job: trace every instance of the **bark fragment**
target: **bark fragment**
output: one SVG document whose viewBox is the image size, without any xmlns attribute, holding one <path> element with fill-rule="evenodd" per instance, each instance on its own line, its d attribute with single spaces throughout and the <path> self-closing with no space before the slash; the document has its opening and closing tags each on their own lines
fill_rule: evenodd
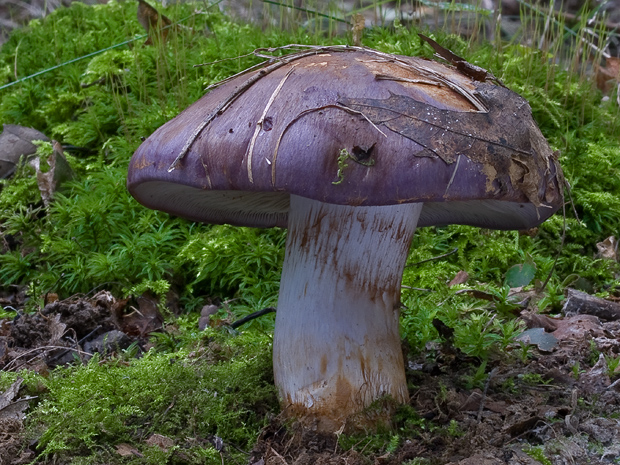
<svg viewBox="0 0 620 465">
<path fill-rule="evenodd" d="M 593 315 L 607 321 L 614 321 L 620 319 L 620 304 L 603 299 L 572 288 L 567 288 L 567 297 L 562 311 L 565 315 L 569 316 L 581 314 Z"/>
</svg>

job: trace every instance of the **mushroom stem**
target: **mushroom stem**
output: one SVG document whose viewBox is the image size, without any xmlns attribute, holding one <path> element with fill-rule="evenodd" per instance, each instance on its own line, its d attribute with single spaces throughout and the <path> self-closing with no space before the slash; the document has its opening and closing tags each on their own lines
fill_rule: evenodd
<svg viewBox="0 0 620 465">
<path fill-rule="evenodd" d="M 288 415 L 299 418 L 324 432 L 336 431 L 346 422 L 380 397 L 389 395 L 399 403 L 407 402 L 408 396 L 399 333 L 400 285 L 408 251 L 423 203 L 384 206 L 356 207 L 329 204 L 291 195 L 286 252 L 282 275 L 274 339 L 274 375 L 283 406 Z"/>
</svg>

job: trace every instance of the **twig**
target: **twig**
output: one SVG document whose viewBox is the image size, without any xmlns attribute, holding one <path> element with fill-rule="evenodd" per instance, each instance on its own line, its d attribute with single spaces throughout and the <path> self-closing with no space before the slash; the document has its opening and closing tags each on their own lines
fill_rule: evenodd
<svg viewBox="0 0 620 465">
<path fill-rule="evenodd" d="M 272 307 L 268 307 L 261 310 L 252 313 L 230 324 L 231 328 L 235 329 L 252 320 L 264 315 L 271 313 L 276 312 L 276 308 Z"/>
<path fill-rule="evenodd" d="M 431 289 L 421 288 L 412 287 L 407 285 L 401 285 L 401 288 L 417 291 L 428 292 L 433 292 Z"/>
<path fill-rule="evenodd" d="M 496 312 L 489 320 L 485 325 L 481 332 L 482 334 L 486 333 L 486 332 L 497 316 Z"/>
<path fill-rule="evenodd" d="M 260 117 L 255 126 L 255 130 L 249 144 L 246 157 L 247 157 L 247 164 L 248 180 L 253 183 L 252 163 L 255 144 L 260 132 L 263 128 L 264 121 L 275 99 L 280 92 L 285 83 L 294 70 L 297 64 L 294 64 L 281 80 L 271 95 Z"/>
<path fill-rule="evenodd" d="M 101 325 L 97 325 L 93 330 L 76 343 L 77 348 L 78 347 L 91 336 L 97 331 L 101 328 Z M 61 352 L 46 362 L 49 364 L 52 363 L 60 358 L 73 349 L 69 348 L 67 348 L 67 349 Z"/>
<path fill-rule="evenodd" d="M 112 281 L 108 281 L 96 286 L 93 288 L 88 292 L 86 294 L 82 294 L 85 298 L 91 294 L 95 295 L 94 294 L 98 289 L 102 288 L 107 285 L 112 284 L 118 285 L 122 285 L 124 283 Z M 76 297 L 80 295 L 80 294 L 73 294 L 75 295 L 71 297 Z M 64 301 L 65 301 L 69 299 L 64 299 Z"/>
<path fill-rule="evenodd" d="M 263 61 L 241 71 L 222 80 L 209 85 L 203 90 L 207 91 L 220 86 L 240 76 L 248 73 L 264 66 L 271 61 L 269 60 Z M 230 60 L 234 59 L 243 58 L 249 55 L 254 55 L 254 51 L 250 54 L 248 54 L 230 58 Z M 197 65 L 193 66 L 204 66 L 214 64 L 225 60 L 219 60 L 214 62 L 203 64 Z"/>
<path fill-rule="evenodd" d="M 485 69 L 472 64 L 468 62 L 463 58 L 455 54 L 450 50 L 442 46 L 432 39 L 420 33 L 417 34 L 420 38 L 431 46 L 439 57 L 447 61 L 457 68 L 459 71 L 467 76 L 480 82 L 485 82 L 489 80 L 505 88 L 505 85 L 489 71 Z M 481 102 L 484 109 L 488 112 L 483 102 Z"/>
<path fill-rule="evenodd" d="M 40 396 L 26 396 L 28 397 L 23 397 L 16 400 L 12 401 L 8 404 L 3 406 L 4 407 L 0 407 L 0 413 L 5 409 L 10 409 L 17 404 L 30 401 L 38 398 Z"/>
<path fill-rule="evenodd" d="M 344 431 L 346 424 L 346 418 L 345 420 L 340 428 L 334 433 L 336 436 L 336 440 L 334 448 L 333 454 L 335 457 L 337 450 L 340 436 L 341 436 Z"/>
<path fill-rule="evenodd" d="M 372 438 L 368 440 L 368 441 L 360 451 L 360 455 L 362 455 L 363 454 L 365 450 L 372 441 L 373 440 Z M 353 445 L 352 450 L 360 444 L 366 438 L 363 438 L 355 444 Z"/>
<path fill-rule="evenodd" d="M 44 351 L 52 349 L 66 349 L 70 351 L 73 351 L 82 355 L 87 355 L 91 356 L 92 354 L 83 351 L 78 349 L 63 347 L 65 346 L 43 346 L 32 349 L 25 353 L 20 355 L 7 364 L 5 367 L 0 370 L 0 372 L 5 371 L 16 369 L 22 366 L 32 360 L 31 359 L 19 365 L 14 368 L 9 368 L 11 364 L 19 359 L 37 351 Z"/>
<path fill-rule="evenodd" d="M 234 448 L 234 449 L 243 454 L 247 456 L 253 455 L 251 453 L 239 448 L 235 444 L 231 443 L 226 443 L 226 446 Z"/>
<path fill-rule="evenodd" d="M 429 85 L 437 87 L 443 87 L 443 83 L 424 79 L 411 79 L 402 77 L 386 75 L 382 74 L 378 74 L 374 76 L 376 80 L 389 80 L 399 82 L 403 82 L 415 84 L 422 84 Z"/>
<path fill-rule="evenodd" d="M 97 85 L 100 85 L 106 82 L 107 77 L 103 77 L 101 78 L 96 80 L 90 83 L 84 83 L 80 84 L 80 87 L 84 89 Z"/>
<path fill-rule="evenodd" d="M 406 267 L 411 267 L 420 265 L 425 263 L 443 258 L 453 254 L 457 252 L 458 250 L 458 246 L 451 251 L 438 256 L 437 256 L 427 259 L 411 264 L 406 265 Z"/>
<path fill-rule="evenodd" d="M 102 288 L 107 285 L 112 284 L 121 285 L 124 283 L 119 282 L 110 281 L 99 284 L 90 290 L 90 291 L 85 294 L 83 293 L 77 293 L 59 301 L 60 302 L 70 302 L 74 300 L 72 299 L 77 299 L 86 298 L 91 294 L 92 294 L 99 289 Z"/>
<path fill-rule="evenodd" d="M 447 196 L 448 191 L 453 183 L 455 177 L 460 163 L 461 155 L 460 153 L 457 157 L 456 163 L 451 177 L 447 186 L 444 193 L 444 197 L 448 197 Z"/>
<path fill-rule="evenodd" d="M 243 58 L 254 55 L 254 54 L 255 53 L 251 52 L 246 54 L 234 57 L 229 57 L 220 59 L 205 63 L 198 64 L 194 64 L 193 66 L 194 68 L 216 64 L 227 61 L 236 60 L 242 58 Z M 244 70 L 242 73 L 246 71 L 248 70 Z"/>
<path fill-rule="evenodd" d="M 315 112 L 329 108 L 333 108 L 341 110 L 351 114 L 358 115 L 364 118 L 369 123 L 381 134 L 385 137 L 387 136 L 381 129 L 362 112 L 348 107 L 338 103 L 339 104 L 330 104 L 319 107 L 306 110 L 300 113 L 288 123 L 281 133 L 276 143 L 273 156 L 271 161 L 272 169 L 272 185 L 276 185 L 276 163 L 280 144 L 285 134 L 292 125 L 306 115 Z M 352 158 L 355 161 L 359 162 L 359 161 Z"/>
<path fill-rule="evenodd" d="M 168 168 L 168 172 L 174 171 L 178 167 L 185 156 L 202 131 L 224 112 L 246 91 L 262 78 L 268 74 L 296 60 L 321 53 L 334 53 L 356 51 L 362 51 L 388 61 L 406 69 L 415 69 L 418 73 L 432 81 L 436 81 L 440 85 L 444 85 L 463 96 L 481 112 L 489 112 L 484 103 L 475 92 L 470 91 L 452 80 L 421 64 L 413 64 L 404 59 L 394 55 L 362 47 L 344 45 L 326 46 L 316 46 L 293 44 L 289 44 L 281 47 L 256 49 L 253 54 L 258 57 L 267 59 L 266 61 L 241 72 L 234 76 L 217 83 L 208 88 L 218 86 L 259 67 L 265 66 L 249 77 L 242 83 L 234 89 L 232 93 L 213 110 L 192 132 L 178 155 Z M 293 49 L 301 50 L 279 57 L 269 54 Z M 272 183 L 275 177 L 275 163 L 272 163 Z M 306 113 L 306 111 L 297 116 L 294 121 Z M 274 153 L 274 162 L 277 155 L 277 148 Z"/>
<path fill-rule="evenodd" d="M 270 447 L 272 452 L 279 458 L 281 459 L 284 465 L 288 465 L 288 464 L 282 455 L 281 455 L 272 447 Z"/>
<path fill-rule="evenodd" d="M 478 412 L 477 417 L 477 423 L 480 423 L 483 409 L 484 409 L 484 405 L 488 390 L 491 380 L 494 377 L 498 370 L 497 366 L 496 368 L 492 369 L 487 378 L 482 395 Z"/>
<path fill-rule="evenodd" d="M 219 116 L 235 101 L 247 90 L 263 77 L 268 74 L 288 64 L 294 60 L 313 55 L 316 53 L 315 48 L 310 52 L 296 54 L 288 59 L 283 59 L 263 68 L 257 73 L 251 76 L 239 86 L 234 91 L 231 95 L 218 105 L 213 112 L 206 117 L 192 133 L 178 155 L 168 169 L 168 172 L 174 171 L 178 166 L 202 131 L 214 120 Z"/>
<path fill-rule="evenodd" d="M 172 401 L 167 407 L 161 415 L 161 418 L 165 417 L 172 408 L 174 407 L 176 399 L 176 396 L 174 396 Z"/>
</svg>

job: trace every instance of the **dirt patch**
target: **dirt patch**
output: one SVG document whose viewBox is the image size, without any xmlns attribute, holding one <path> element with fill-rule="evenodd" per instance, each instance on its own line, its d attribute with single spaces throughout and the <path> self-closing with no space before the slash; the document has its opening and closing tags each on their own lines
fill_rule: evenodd
<svg viewBox="0 0 620 465">
<path fill-rule="evenodd" d="M 109 292 L 101 292 L 90 298 L 79 298 L 49 303 L 39 312 L 32 314 L 23 313 L 21 309 L 13 320 L 0 320 L 0 370 L 5 371 L 31 370 L 46 376 L 49 370 L 60 365 L 75 362 L 76 358 L 84 362 L 90 359 L 96 351 L 109 356 L 120 352 L 134 342 L 138 342 L 138 350 L 131 353 L 139 355 L 150 332 L 160 329 L 163 320 L 153 299 L 149 296 L 141 296 L 133 304 L 128 300 L 117 301 Z M 17 398 L 22 380 L 18 378 L 15 384 L 8 390 L 0 394 L 0 465 L 9 464 L 15 465 L 31 463 L 35 453 L 24 447 L 24 412 L 32 398 Z M 14 298 L 13 293 L 8 293 L 5 299 Z"/>
<path fill-rule="evenodd" d="M 23 422 L 18 419 L 12 418 L 10 419 L 0 419 L 0 464 L 7 464 L 18 465 L 30 463 L 34 456 L 33 452 L 23 450 Z"/>
<path fill-rule="evenodd" d="M 381 436 L 371 434 L 352 437 L 341 434 L 321 435 L 298 424 L 285 424 L 280 417 L 273 417 L 263 430 L 248 458 L 248 465 L 369 465 L 425 464 L 432 465 L 548 465 L 617 463 L 620 458 L 620 366 L 616 362 L 620 355 L 620 323 L 586 315 L 552 318 L 523 313 L 522 317 L 533 329 L 540 328 L 543 332 L 528 339 L 529 351 L 524 349 L 525 342 L 516 342 L 504 353 L 488 360 L 486 365 L 460 352 L 448 342 L 428 344 L 422 353 L 407 352 L 407 379 L 410 390 L 410 404 L 397 410 L 393 418 L 393 429 Z M 153 300 L 146 295 L 132 303 L 116 300 L 105 292 L 91 298 L 48 304 L 41 312 L 31 315 L 21 314 L 13 321 L 0 323 L 0 366 L 6 370 L 32 369 L 42 373 L 58 364 L 89 356 L 95 351 L 112 353 L 122 348 L 106 345 L 108 340 L 124 346 L 136 341 L 141 344 L 160 319 Z M 24 463 L 33 458 L 24 446 L 21 418 L 4 418 L 0 407 L 0 464 L 9 456 Z M 13 403 L 19 401 L 16 388 Z"/>
<path fill-rule="evenodd" d="M 0 369 L 13 371 L 23 369 L 32 369 L 40 373 L 57 366 L 72 362 L 77 357 L 83 360 L 88 360 L 94 352 L 111 353 L 125 349 L 136 340 L 141 345 L 146 344 L 146 338 L 150 332 L 161 329 L 163 320 L 153 299 L 148 296 L 139 297 L 133 307 L 128 300 L 117 301 L 109 292 L 101 292 L 90 298 L 80 298 L 49 303 L 39 312 L 32 314 L 19 313 L 11 322 L 4 320 L 0 326 Z"/>
<path fill-rule="evenodd" d="M 580 316 L 557 320 L 558 342 L 551 353 L 531 348 L 527 357 L 522 359 L 522 347 L 516 343 L 508 355 L 488 362 L 485 376 L 475 380 L 480 361 L 465 356 L 446 344 L 431 344 L 423 354 L 409 358 L 407 374 L 411 398 L 410 405 L 418 416 L 413 422 L 411 416 L 395 417 L 394 428 L 383 444 L 377 445 L 371 436 L 361 436 L 357 444 L 343 447 L 344 441 L 337 441 L 336 435 L 320 436 L 297 425 L 285 427 L 277 417 L 263 431 L 248 463 L 253 465 L 276 464 L 345 464 L 349 465 L 376 464 L 394 465 L 408 463 L 440 465 L 597 464 L 617 463 L 620 453 L 620 383 L 609 361 L 618 358 L 619 322 L 602 322 L 596 318 Z"/>
<path fill-rule="evenodd" d="M 40 314 L 44 317 L 48 317 L 51 315 L 60 315 L 61 322 L 63 323 L 74 332 L 76 337 L 81 340 L 94 331 L 99 331 L 103 332 L 112 330 L 120 327 L 116 314 L 117 310 L 116 305 L 116 301 L 109 293 L 99 293 L 94 298 L 89 300 L 79 299 L 74 302 L 57 301 L 46 306 Z"/>
</svg>

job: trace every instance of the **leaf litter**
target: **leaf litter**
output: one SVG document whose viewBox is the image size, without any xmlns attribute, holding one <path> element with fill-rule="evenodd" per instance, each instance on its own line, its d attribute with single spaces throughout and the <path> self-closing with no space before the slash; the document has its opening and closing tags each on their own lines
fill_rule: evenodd
<svg viewBox="0 0 620 465">
<path fill-rule="evenodd" d="M 620 372 L 610 370 L 609 360 L 620 358 L 620 320 L 604 321 L 593 315 L 549 316 L 523 311 L 521 317 L 530 327 L 508 347 L 507 354 L 490 358 L 478 382 L 472 382 L 472 367 L 480 366 L 480 360 L 465 355 L 447 341 L 441 344 L 429 343 L 421 354 L 411 355 L 404 346 L 408 364 L 407 375 L 413 409 L 422 427 L 417 430 L 395 420 L 392 434 L 400 439 L 398 447 L 387 452 L 387 441 L 374 455 L 367 450 L 373 439 L 363 435 L 351 446 L 338 440 L 340 435 L 320 436 L 297 425 L 285 425 L 276 416 L 263 431 L 252 453 L 249 464 L 365 464 L 372 463 L 393 465 L 406 463 L 464 465 L 537 464 L 597 464 L 616 463 L 620 456 Z M 528 350 L 526 359 L 518 356 L 525 346 Z"/>
<path fill-rule="evenodd" d="M 520 315 L 530 328 L 530 339 L 515 340 L 507 349 L 507 354 L 491 356 L 485 364 L 463 353 L 447 339 L 442 343 L 429 343 L 423 352 L 414 354 L 404 346 L 411 398 L 409 414 L 395 417 L 393 435 L 399 439 L 396 447 L 372 444 L 372 435 L 346 439 L 342 434 L 322 435 L 295 424 L 286 424 L 277 416 L 271 416 L 248 456 L 248 464 L 379 464 L 394 465 L 417 459 L 429 464 L 523 464 L 612 463 L 620 457 L 620 373 L 610 368 L 609 361 L 620 357 L 620 319 L 603 320 L 594 315 L 576 314 L 552 317 L 525 310 Z M 145 343 L 149 332 L 157 330 L 160 319 L 153 297 L 146 295 L 134 302 L 117 300 L 105 291 L 92 297 L 52 302 L 35 315 L 22 314 L 0 326 L 0 341 L 7 342 L 0 359 L 4 371 L 31 369 L 43 374 L 55 366 L 88 359 L 96 339 L 114 332 L 122 333 L 129 342 Z M 19 394 L 23 382 L 19 378 L 0 397 L 0 458 L 22 449 L 25 458 L 32 460 L 32 452 L 23 446 L 24 415 L 33 399 Z M 177 441 L 175 437 L 151 436 L 148 443 L 168 451 Z M 141 451 L 134 445 L 122 443 L 115 446 L 119 457 L 140 457 Z M 532 334 L 554 338 L 551 346 L 538 342 Z M 537 460 L 532 448 L 540 449 L 549 462 Z M 98 350 L 110 354 L 121 348 L 107 347 Z M 224 436 L 218 440 L 224 445 L 230 444 Z M 529 346 L 525 357 L 521 357 L 524 346 Z"/>
<path fill-rule="evenodd" d="M 19 390 L 23 382 L 23 378 L 18 377 L 7 390 L 0 394 L 0 464 L 11 463 L 16 465 L 20 463 L 27 463 L 33 456 L 32 452 L 22 450 L 22 445 L 21 434 L 24 427 L 24 421 L 26 417 L 25 411 L 28 409 L 30 401 L 36 398 L 28 396 L 22 397 L 18 397 Z"/>
</svg>

